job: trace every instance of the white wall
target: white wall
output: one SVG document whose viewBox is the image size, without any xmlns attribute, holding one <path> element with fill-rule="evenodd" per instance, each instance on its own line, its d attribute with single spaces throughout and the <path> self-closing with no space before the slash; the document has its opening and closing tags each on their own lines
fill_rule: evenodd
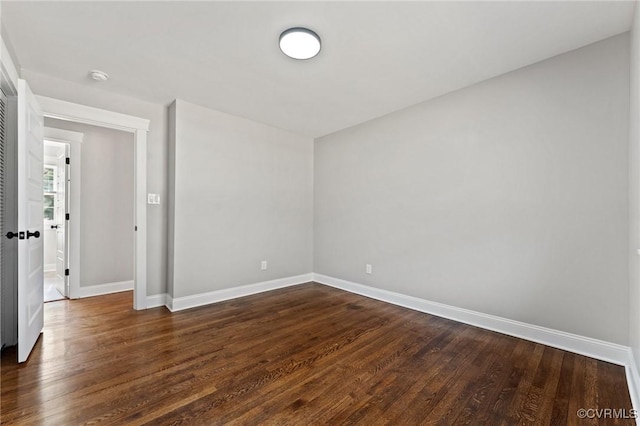
<svg viewBox="0 0 640 426">
<path fill-rule="evenodd" d="M 630 112 L 629 135 L 629 194 L 630 212 L 629 267 L 630 282 L 629 301 L 630 305 L 629 322 L 629 345 L 631 346 L 636 363 L 640 362 L 640 257 L 638 251 L 640 247 L 640 109 L 640 7 L 637 3 L 631 36 L 630 58 L 631 62 L 630 73 Z"/>
<path fill-rule="evenodd" d="M 623 34 L 328 136 L 315 140 L 314 272 L 464 308 L 622 344 L 628 343 L 628 174 L 629 36 Z M 365 275 L 365 263 L 373 264 L 373 275 Z"/>
<path fill-rule="evenodd" d="M 163 105 L 155 104 L 108 92 L 108 81 L 102 86 L 107 90 L 101 90 L 99 85 L 87 78 L 87 84 L 78 84 L 22 69 L 22 76 L 30 85 L 35 94 L 95 107 L 148 119 L 150 120 L 150 130 L 148 134 L 147 161 L 147 192 L 160 194 L 161 205 L 149 205 L 147 211 L 147 295 L 166 293 L 167 215 L 166 203 L 161 200 L 166 200 L 167 192 L 167 108 Z"/>
<path fill-rule="evenodd" d="M 175 186 L 174 199 L 169 208 L 174 229 L 170 231 L 169 287 L 174 298 L 312 272 L 312 258 L 313 140 L 268 126 L 177 100 L 169 111 L 173 116 L 169 125 L 176 133 L 170 138 L 171 186 Z M 268 260 L 268 270 L 260 271 L 261 260 Z"/>
<path fill-rule="evenodd" d="M 81 163 L 82 174 L 81 183 L 80 287 L 84 287 L 133 280 L 134 214 L 133 200 L 134 196 L 134 146 L 133 135 L 126 132 L 83 124 L 45 118 L 45 126 L 84 133 Z"/>
</svg>

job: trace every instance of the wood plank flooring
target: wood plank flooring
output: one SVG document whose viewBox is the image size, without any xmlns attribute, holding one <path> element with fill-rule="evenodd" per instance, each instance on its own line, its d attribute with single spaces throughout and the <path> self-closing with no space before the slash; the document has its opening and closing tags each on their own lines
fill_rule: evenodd
<svg viewBox="0 0 640 426">
<path fill-rule="evenodd" d="M 55 425 L 98 424 L 188 424 L 256 424 L 360 424 L 364 425 L 463 424 L 513 425 L 518 424 L 634 424 L 630 419 L 578 419 L 577 410 L 605 408 L 632 410 L 623 367 L 391 305 L 314 283 L 310 283 L 172 314 L 162 307 L 139 312 L 132 310 L 131 292 L 72 301 L 53 302 L 45 304 L 45 331 L 26 365 L 16 365 L 14 349 L 2 354 L 0 419 L 2 424 Z"/>
</svg>

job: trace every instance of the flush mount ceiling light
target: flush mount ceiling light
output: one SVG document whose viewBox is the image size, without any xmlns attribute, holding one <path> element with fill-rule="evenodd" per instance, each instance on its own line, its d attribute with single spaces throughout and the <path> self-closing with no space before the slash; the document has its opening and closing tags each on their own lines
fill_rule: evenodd
<svg viewBox="0 0 640 426">
<path fill-rule="evenodd" d="M 314 32 L 306 28 L 297 27 L 295 28 L 291 28 L 285 31 L 280 35 L 279 42 L 280 48 L 285 55 L 295 59 L 308 59 L 312 58 L 318 54 L 321 48 L 321 41 L 319 36 Z"/>
<path fill-rule="evenodd" d="M 89 74 L 93 80 L 101 82 L 104 81 L 108 80 L 109 76 L 105 72 L 98 70 L 91 70 Z"/>
</svg>

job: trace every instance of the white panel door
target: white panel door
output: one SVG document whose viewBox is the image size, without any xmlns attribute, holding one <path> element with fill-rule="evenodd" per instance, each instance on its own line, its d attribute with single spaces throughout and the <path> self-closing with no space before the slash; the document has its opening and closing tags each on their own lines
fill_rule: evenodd
<svg viewBox="0 0 640 426">
<path fill-rule="evenodd" d="M 18 134 L 17 155 L 18 165 L 17 169 L 18 187 L 18 231 L 19 235 L 18 248 L 18 362 L 26 361 L 43 328 L 44 295 L 43 288 L 43 115 L 33 94 L 24 80 L 18 80 Z"/>
<path fill-rule="evenodd" d="M 68 276 L 64 273 L 68 267 L 66 250 L 67 251 L 68 234 L 66 231 L 66 222 L 65 215 L 68 210 L 67 206 L 68 180 L 68 166 L 65 162 L 69 155 L 69 148 L 68 144 L 63 144 L 64 148 L 59 154 L 57 158 L 57 182 L 55 207 L 56 213 L 56 288 L 64 297 L 69 297 L 68 280 Z"/>
</svg>

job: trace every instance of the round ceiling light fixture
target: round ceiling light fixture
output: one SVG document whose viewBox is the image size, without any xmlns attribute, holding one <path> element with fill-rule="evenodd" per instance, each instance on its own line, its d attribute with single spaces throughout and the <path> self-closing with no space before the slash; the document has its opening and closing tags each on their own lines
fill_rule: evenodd
<svg viewBox="0 0 640 426">
<path fill-rule="evenodd" d="M 301 60 L 313 58 L 320 52 L 321 46 L 321 41 L 319 36 L 313 31 L 309 29 L 300 27 L 295 27 L 282 32 L 279 39 L 279 44 L 280 48 L 284 54 L 292 58 Z"/>
<path fill-rule="evenodd" d="M 98 70 L 92 70 L 91 72 L 90 70 L 90 75 L 93 80 L 101 82 L 104 81 L 108 80 L 109 77 L 108 74 L 102 71 Z"/>
</svg>

